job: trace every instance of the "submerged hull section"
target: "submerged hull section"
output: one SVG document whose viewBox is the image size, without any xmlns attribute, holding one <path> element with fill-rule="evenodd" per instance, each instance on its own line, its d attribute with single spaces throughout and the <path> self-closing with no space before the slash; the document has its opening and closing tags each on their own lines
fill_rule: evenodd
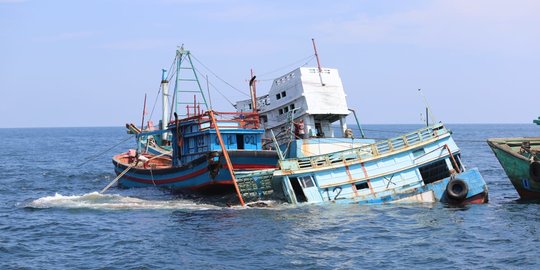
<svg viewBox="0 0 540 270">
<path fill-rule="evenodd" d="M 127 171 L 119 180 L 119 185 L 125 187 L 146 187 L 153 186 L 167 188 L 175 190 L 198 191 L 212 191 L 225 192 L 232 191 L 233 181 L 221 152 L 213 152 L 220 154 L 210 157 L 212 158 L 203 157 L 196 159 L 182 166 L 174 167 L 169 157 L 162 157 L 159 162 L 158 159 L 152 160 L 153 155 L 146 155 L 150 160 L 147 164 L 143 164 L 129 168 L 133 163 L 129 162 L 127 154 L 121 154 L 114 157 L 113 162 L 117 176 L 127 169 Z M 247 151 L 228 151 L 233 165 L 234 170 L 257 170 L 275 168 L 277 163 L 277 154 L 273 151 Z"/>
<path fill-rule="evenodd" d="M 488 143 L 511 182 L 518 193 L 521 199 L 530 200 L 540 200 L 540 170 L 538 161 L 540 158 L 539 154 L 540 148 L 540 138 L 508 138 L 504 139 L 489 139 Z M 529 147 L 529 150 L 521 149 L 524 142 Z M 534 162 L 538 165 L 533 165 Z"/>
<path fill-rule="evenodd" d="M 294 204 L 299 203 L 355 203 L 363 204 L 396 202 L 401 203 L 419 202 L 423 203 L 440 202 L 455 204 L 484 203 L 488 201 L 488 187 L 477 169 L 465 170 L 461 163 L 459 149 L 446 129 L 442 126 L 434 126 L 395 138 L 342 151 L 306 157 L 290 158 L 279 161 L 280 169 L 272 171 L 271 190 L 256 189 L 250 194 L 270 194 L 275 198 Z M 267 185 L 260 185 L 261 180 L 268 179 L 268 173 L 256 175 L 252 173 L 253 182 L 257 182 L 257 187 Z M 249 176 L 245 175 L 242 180 L 247 183 Z"/>
<path fill-rule="evenodd" d="M 439 202 L 454 204 L 471 204 L 486 203 L 488 200 L 488 194 L 487 185 L 477 169 L 471 169 L 466 172 L 458 174 L 453 177 L 449 177 L 426 185 L 422 185 L 418 188 L 406 189 L 408 188 L 392 190 L 385 192 L 353 199 L 353 201 L 361 204 L 372 203 L 398 202 L 402 203 L 407 202 L 430 203 Z M 459 199 L 451 197 L 448 192 L 449 183 L 455 179 L 460 179 L 465 183 L 468 191 L 467 192 L 463 199 Z"/>
<path fill-rule="evenodd" d="M 274 178 L 274 191 L 279 190 L 273 194 L 290 203 L 326 203 L 328 202 L 337 203 L 379 204 L 384 203 L 433 203 L 438 202 L 461 205 L 468 204 L 479 204 L 488 202 L 488 189 L 486 183 L 477 169 L 470 169 L 470 170 L 427 184 L 423 184 L 421 180 L 413 184 L 405 185 L 399 187 L 386 189 L 378 192 L 372 191 L 364 195 L 359 195 L 357 190 L 351 185 L 342 185 L 331 188 L 319 188 L 317 176 L 306 179 L 313 181 L 313 187 L 305 184 L 306 178 L 293 176 Z M 457 187 L 457 191 L 448 184 L 459 181 L 460 185 Z M 291 191 L 287 195 L 287 190 Z M 350 194 L 347 189 L 352 191 Z M 296 183 L 293 181 L 301 181 Z M 290 186 L 289 190 L 286 186 Z"/>
</svg>

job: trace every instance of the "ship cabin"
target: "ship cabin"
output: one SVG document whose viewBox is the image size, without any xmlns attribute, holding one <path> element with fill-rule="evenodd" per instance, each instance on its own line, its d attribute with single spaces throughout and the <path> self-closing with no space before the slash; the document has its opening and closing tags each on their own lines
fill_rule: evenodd
<svg viewBox="0 0 540 270">
<path fill-rule="evenodd" d="M 296 142 L 292 147 L 292 151 L 287 151 L 293 156 L 307 156 L 327 153 L 352 147 L 357 147 L 374 141 L 370 140 L 354 138 L 352 130 L 347 127 L 346 117 L 350 114 L 346 100 L 346 96 L 338 70 L 330 68 L 300 67 L 274 80 L 268 94 L 257 97 L 257 111 L 260 116 L 261 127 L 265 129 L 265 138 L 272 139 L 271 131 L 275 134 L 276 138 L 280 144 L 287 143 L 293 137 Z M 252 100 L 243 100 L 236 103 L 237 112 L 253 112 Z"/>
<path fill-rule="evenodd" d="M 189 163 L 214 151 L 220 152 L 222 150 L 215 126 L 214 125 L 209 112 L 179 120 L 171 122 L 167 129 L 172 133 L 172 141 L 177 142 L 177 147 L 172 147 L 173 151 L 173 166 L 180 166 Z M 213 112 L 225 146 L 228 151 L 238 151 L 249 150 L 253 151 L 262 150 L 263 146 L 261 142 L 264 130 L 259 129 L 258 115 L 254 113 L 225 113 Z"/>
</svg>

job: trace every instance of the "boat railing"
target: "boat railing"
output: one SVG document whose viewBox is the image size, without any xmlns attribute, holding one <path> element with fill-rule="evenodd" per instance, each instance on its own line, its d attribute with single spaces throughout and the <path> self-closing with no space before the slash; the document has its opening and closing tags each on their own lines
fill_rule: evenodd
<svg viewBox="0 0 540 270">
<path fill-rule="evenodd" d="M 326 154 L 297 158 L 291 158 L 279 161 L 281 170 L 294 170 L 315 168 L 327 166 L 340 163 L 356 161 L 379 156 L 404 149 L 408 147 L 413 147 L 426 141 L 450 132 L 440 124 L 438 125 L 425 128 L 397 137 L 386 140 L 353 148 L 346 150 L 338 151 Z"/>
<path fill-rule="evenodd" d="M 253 129 L 259 129 L 259 114 L 251 112 L 217 112 L 213 111 L 216 118 L 216 123 L 219 127 L 224 128 L 230 128 Z M 184 119 L 181 121 L 191 121 L 193 120 L 198 121 L 200 127 L 199 130 L 211 129 L 215 128 L 211 120 L 208 111 L 201 114 Z"/>
</svg>

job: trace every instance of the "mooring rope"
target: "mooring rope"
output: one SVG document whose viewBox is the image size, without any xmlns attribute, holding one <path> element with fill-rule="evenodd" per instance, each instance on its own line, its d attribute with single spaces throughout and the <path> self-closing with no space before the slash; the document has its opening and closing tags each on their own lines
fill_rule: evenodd
<svg viewBox="0 0 540 270">
<path fill-rule="evenodd" d="M 76 166 L 76 167 L 80 167 L 102 155 L 107 152 L 111 150 L 119 145 L 132 138 L 134 136 L 130 135 L 128 138 L 124 139 L 118 143 L 109 148 L 104 151 L 97 154 L 93 156 L 89 159 L 82 163 Z"/>
</svg>

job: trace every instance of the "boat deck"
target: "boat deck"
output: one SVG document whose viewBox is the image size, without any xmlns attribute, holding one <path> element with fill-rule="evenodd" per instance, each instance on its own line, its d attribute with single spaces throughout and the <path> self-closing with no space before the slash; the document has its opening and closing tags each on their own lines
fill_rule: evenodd
<svg viewBox="0 0 540 270">
<path fill-rule="evenodd" d="M 130 166 L 134 164 L 133 168 L 147 169 L 151 168 L 152 169 L 161 169 L 170 168 L 172 165 L 172 161 L 170 156 L 158 156 L 151 154 L 144 154 L 139 157 L 138 163 L 136 158 L 131 156 L 125 153 L 115 156 L 114 158 L 117 162 L 125 165 L 126 166 Z"/>
</svg>

